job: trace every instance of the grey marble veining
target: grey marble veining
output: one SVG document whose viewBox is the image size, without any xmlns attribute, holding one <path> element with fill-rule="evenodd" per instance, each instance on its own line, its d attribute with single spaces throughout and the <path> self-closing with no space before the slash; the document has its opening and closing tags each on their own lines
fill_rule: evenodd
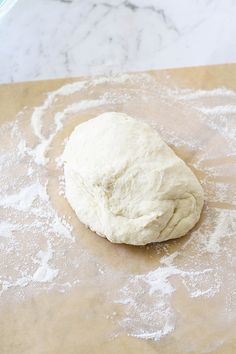
<svg viewBox="0 0 236 354">
<path fill-rule="evenodd" d="M 181 0 L 177 2 L 173 0 L 98 0 L 94 1 L 84 0 L 19 0 L 13 8 L 0 19 L 0 82 L 11 82 L 116 72 L 144 70 L 173 67 L 210 64 L 232 62 L 236 61 L 236 48 L 235 44 L 236 32 L 236 0 Z"/>
</svg>

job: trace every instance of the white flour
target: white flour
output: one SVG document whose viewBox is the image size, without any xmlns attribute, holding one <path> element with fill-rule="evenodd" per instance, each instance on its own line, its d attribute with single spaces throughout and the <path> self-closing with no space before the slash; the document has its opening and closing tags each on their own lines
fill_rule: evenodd
<svg viewBox="0 0 236 354">
<path fill-rule="evenodd" d="M 27 291 L 41 291 L 52 289 L 64 292 L 75 286 L 80 286 L 86 277 L 86 262 L 98 270 L 98 281 L 105 287 L 115 288 L 117 278 L 121 285 L 108 300 L 122 307 L 123 315 L 119 320 L 118 334 L 124 331 L 129 335 L 144 339 L 158 340 L 178 329 L 176 319 L 177 314 L 172 303 L 176 293 L 180 289 L 185 292 L 188 299 L 204 297 L 209 300 L 221 295 L 227 302 L 228 314 L 235 303 L 230 298 L 235 283 L 231 282 L 236 264 L 235 252 L 236 211 L 235 200 L 236 194 L 232 189 L 232 184 L 235 177 L 235 143 L 236 93 L 223 87 L 207 91 L 201 90 L 179 89 L 160 86 L 150 75 L 142 74 L 99 78 L 72 83 L 64 86 L 48 94 L 43 103 L 32 111 L 26 109 L 14 122 L 2 125 L 0 131 L 0 162 L 1 176 L 0 211 L 1 215 L 0 226 L 0 294 L 7 297 L 9 289 L 15 289 L 15 295 L 27 296 Z M 150 271 L 145 271 L 140 274 L 120 273 L 100 259 L 78 245 L 79 236 L 70 223 L 70 215 L 63 215 L 62 210 L 57 210 L 56 198 L 64 200 L 64 181 L 60 157 L 65 139 L 58 144 L 57 139 L 60 133 L 72 122 L 76 126 L 76 117 L 82 113 L 94 115 L 94 108 L 100 112 L 112 110 L 123 110 L 156 126 L 166 141 L 180 151 L 182 147 L 194 152 L 194 159 L 188 161 L 191 167 L 200 171 L 201 179 L 206 194 L 206 207 L 203 213 L 203 219 L 198 226 L 184 242 L 172 241 L 178 251 L 172 252 L 171 244 L 148 246 L 156 250 L 157 266 Z M 159 123 L 156 111 L 164 109 L 180 112 L 179 117 L 183 116 L 183 122 L 176 123 L 179 128 L 177 133 L 173 123 L 163 120 Z M 139 105 L 147 105 L 149 101 L 155 104 L 155 109 L 147 108 L 147 117 L 139 116 Z M 205 129 L 206 137 L 191 132 L 191 126 L 195 122 Z M 216 137 L 221 145 L 219 150 L 214 143 L 212 149 L 208 148 L 207 136 Z M 48 177 L 53 163 L 57 166 L 59 176 Z M 51 192 L 52 177 L 58 186 L 57 198 Z M 218 321 L 218 311 L 214 311 L 213 320 Z M 86 100 L 79 99 L 82 92 Z M 95 87 L 100 89 L 96 95 Z M 110 284 L 106 284 L 108 276 Z M 188 127 L 188 120 L 192 120 Z"/>
<path fill-rule="evenodd" d="M 52 259 L 53 253 L 51 246 L 51 245 L 48 241 L 48 247 L 47 251 L 43 251 L 41 250 L 37 253 L 36 257 L 38 258 L 39 267 L 38 268 L 33 275 L 33 281 L 38 282 L 47 282 L 52 281 L 55 277 L 56 279 L 59 270 L 57 269 L 52 269 L 48 264 L 48 262 Z"/>
</svg>

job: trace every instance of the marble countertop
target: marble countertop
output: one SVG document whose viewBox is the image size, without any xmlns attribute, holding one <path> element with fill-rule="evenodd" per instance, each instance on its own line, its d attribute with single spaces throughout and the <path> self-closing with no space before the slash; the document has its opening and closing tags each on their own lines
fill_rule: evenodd
<svg viewBox="0 0 236 354">
<path fill-rule="evenodd" d="M 36 0 L 19 0 L 8 12 L 0 17 L 0 82 L 3 83 L 106 73 L 201 65 L 236 62 L 236 0 L 130 0 Z"/>
</svg>

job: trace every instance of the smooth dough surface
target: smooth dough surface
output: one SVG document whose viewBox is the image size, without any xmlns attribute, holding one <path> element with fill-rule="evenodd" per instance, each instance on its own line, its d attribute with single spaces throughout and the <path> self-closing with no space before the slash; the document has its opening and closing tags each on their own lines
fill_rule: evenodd
<svg viewBox="0 0 236 354">
<path fill-rule="evenodd" d="M 123 243 L 137 245 L 143 245 L 153 242 L 158 242 L 183 236 L 198 222 L 203 205 L 203 190 L 195 175 L 162 139 L 155 129 L 147 124 L 132 118 L 122 113 L 108 112 L 77 126 L 72 133 L 67 143 L 63 154 L 64 164 L 66 198 L 82 223 L 86 224 L 91 230 L 115 243 Z"/>
</svg>

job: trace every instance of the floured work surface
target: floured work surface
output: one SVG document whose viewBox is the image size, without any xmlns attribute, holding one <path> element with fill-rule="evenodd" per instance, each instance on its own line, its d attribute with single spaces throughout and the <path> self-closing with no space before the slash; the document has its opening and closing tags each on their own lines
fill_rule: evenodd
<svg viewBox="0 0 236 354">
<path fill-rule="evenodd" d="M 152 353 L 234 353 L 236 349 L 236 185 L 236 65 L 194 68 L 86 79 L 61 80 L 0 86 L 1 109 L 0 150 L 1 171 L 0 222 L 0 353 L 7 353 Z M 77 124 L 106 111 L 121 111 L 152 124 L 179 156 L 185 160 L 199 178 L 204 188 L 206 201 L 200 222 L 187 236 L 177 240 L 141 247 L 136 247 L 112 244 L 96 235 L 79 223 L 64 197 L 64 182 L 60 156 L 67 138 Z"/>
</svg>

